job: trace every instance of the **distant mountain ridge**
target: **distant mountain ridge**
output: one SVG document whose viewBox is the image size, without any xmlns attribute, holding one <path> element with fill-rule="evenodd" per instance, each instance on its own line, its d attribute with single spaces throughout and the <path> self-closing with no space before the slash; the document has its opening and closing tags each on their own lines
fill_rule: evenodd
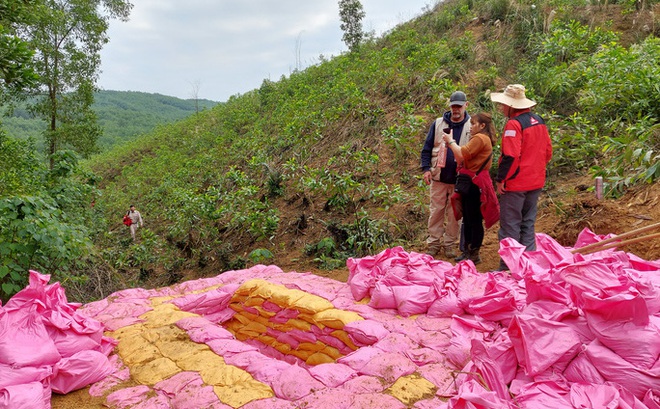
<svg viewBox="0 0 660 409">
<path fill-rule="evenodd" d="M 159 94 L 131 91 L 120 91 L 104 90 L 96 93 L 93 107 L 97 114 L 99 123 L 103 130 L 103 134 L 97 142 L 101 150 L 106 150 L 112 147 L 134 139 L 139 135 L 151 132 L 157 126 L 175 122 L 196 113 L 215 106 L 218 102 L 205 99 L 183 99 Z M 23 106 L 18 106 L 11 117 L 0 118 L 3 128 L 11 135 L 18 138 L 34 137 L 40 145 L 42 132 L 47 128 L 44 122 L 31 116 Z"/>
</svg>

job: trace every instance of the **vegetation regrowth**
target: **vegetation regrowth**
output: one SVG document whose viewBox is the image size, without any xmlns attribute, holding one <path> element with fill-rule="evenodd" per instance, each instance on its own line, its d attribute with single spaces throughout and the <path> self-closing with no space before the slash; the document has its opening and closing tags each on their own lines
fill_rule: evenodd
<svg viewBox="0 0 660 409">
<path fill-rule="evenodd" d="M 427 211 L 427 189 L 419 177 L 419 152 L 429 123 L 443 112 L 451 92 L 462 88 L 471 102 L 468 112 L 493 111 L 488 93 L 501 90 L 508 83 L 523 83 L 549 126 L 555 152 L 549 168 L 549 186 L 568 175 L 583 173 L 604 178 L 607 197 L 617 198 L 635 185 L 656 183 L 660 175 L 660 48 L 657 1 L 585 1 L 568 0 L 447 0 L 378 38 L 365 38 L 349 53 L 331 58 L 320 57 L 318 63 L 276 81 L 264 80 L 260 87 L 175 123 L 160 126 L 152 132 L 82 161 L 70 150 L 51 156 L 53 167 L 45 166 L 32 141 L 16 139 L 0 132 L 0 281 L 3 300 L 25 285 L 29 268 L 49 273 L 65 283 L 73 299 L 86 301 L 103 297 L 117 289 L 130 286 L 156 286 L 257 263 L 286 262 L 332 270 L 344 266 L 347 258 L 364 256 L 397 245 L 415 249 L 424 239 Z M 121 224 L 121 215 L 134 202 L 146 220 L 135 243 Z M 496 117 L 500 128 L 505 118 Z"/>
</svg>

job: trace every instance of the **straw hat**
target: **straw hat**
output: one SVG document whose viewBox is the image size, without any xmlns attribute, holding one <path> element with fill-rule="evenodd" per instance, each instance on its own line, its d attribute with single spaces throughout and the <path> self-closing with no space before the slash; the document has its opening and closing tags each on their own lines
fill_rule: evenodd
<svg viewBox="0 0 660 409">
<path fill-rule="evenodd" d="M 490 96 L 492 101 L 506 105 L 516 109 L 523 109 L 530 108 L 536 105 L 536 102 L 526 98 L 525 95 L 525 86 L 518 84 L 511 84 L 513 85 L 508 85 L 502 93 L 491 93 Z"/>
</svg>

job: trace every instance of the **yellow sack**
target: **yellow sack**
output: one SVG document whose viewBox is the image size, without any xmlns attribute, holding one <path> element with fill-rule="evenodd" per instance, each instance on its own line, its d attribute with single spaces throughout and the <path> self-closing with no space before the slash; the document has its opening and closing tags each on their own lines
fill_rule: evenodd
<svg viewBox="0 0 660 409">
<path fill-rule="evenodd" d="M 153 310 L 139 316 L 147 322 L 143 323 L 146 327 L 153 328 L 161 327 L 174 324 L 181 319 L 191 317 L 197 317 L 200 315 L 179 310 L 174 304 L 167 303 L 155 306 Z"/>
<path fill-rule="evenodd" d="M 417 374 L 411 374 L 400 378 L 388 389 L 385 392 L 396 398 L 407 406 L 413 405 L 415 402 L 435 396 L 437 388 L 434 384 Z"/>
<path fill-rule="evenodd" d="M 203 351 L 209 351 L 210 349 L 207 345 L 195 343 L 188 340 L 185 341 L 181 340 L 169 340 L 165 342 L 156 342 L 155 345 L 162 355 L 178 363 L 186 360 L 191 356 L 199 353 Z"/>
<path fill-rule="evenodd" d="M 242 324 L 244 325 L 248 325 L 251 321 L 252 320 L 244 315 L 240 314 L 236 313 L 238 314 L 234 314 L 233 319 L 238 321 Z"/>
<path fill-rule="evenodd" d="M 299 313 L 297 317 L 297 319 L 299 319 L 318 326 L 319 325 L 316 321 L 314 317 L 314 314 L 308 313 Z"/>
<path fill-rule="evenodd" d="M 317 352 L 313 354 L 305 361 L 309 365 L 317 365 L 327 363 L 334 363 L 335 361 L 333 358 L 327 355 L 322 352 Z"/>
<path fill-rule="evenodd" d="M 264 344 L 267 345 L 273 345 L 273 344 L 278 341 L 275 338 L 265 334 L 262 334 L 255 338 Z"/>
<path fill-rule="evenodd" d="M 266 310 L 261 306 L 254 306 L 254 308 L 258 310 L 260 318 L 261 317 L 270 318 L 276 315 L 276 313 L 271 311 Z"/>
<path fill-rule="evenodd" d="M 321 297 L 298 290 L 291 290 L 294 291 L 300 291 L 303 295 L 299 298 L 297 298 L 293 301 L 292 308 L 296 309 L 302 313 L 305 313 L 313 315 L 319 312 L 334 308 L 333 304 L 329 301 Z"/>
<path fill-rule="evenodd" d="M 145 330 L 144 326 L 140 324 L 124 328 L 122 332 L 117 331 L 113 334 L 119 342 L 117 346 L 117 351 L 125 364 L 131 365 L 144 363 L 163 357 L 157 347 L 147 341 L 142 335 Z"/>
<path fill-rule="evenodd" d="M 254 279 L 244 282 L 235 292 L 232 298 L 239 296 L 249 296 L 265 283 L 268 284 L 268 282 L 264 280 L 260 279 Z M 267 297 L 262 297 L 265 298 Z"/>
<path fill-rule="evenodd" d="M 302 342 L 298 345 L 297 349 L 300 350 L 304 350 L 316 352 L 321 351 L 325 348 L 327 347 L 327 345 L 320 341 L 315 342 L 317 343 Z"/>
<path fill-rule="evenodd" d="M 198 369 L 201 378 L 207 385 L 220 386 L 230 386 L 236 384 L 244 383 L 253 380 L 253 377 L 246 371 L 235 366 L 223 364 L 219 365 L 213 365 L 209 363 Z"/>
<path fill-rule="evenodd" d="M 278 287 L 282 287 L 262 279 L 254 279 L 249 282 L 255 282 L 254 286 L 250 292 L 250 295 L 254 297 L 259 297 L 265 300 L 270 299 L 274 290 Z"/>
<path fill-rule="evenodd" d="M 167 358 L 161 357 L 152 361 L 143 363 L 139 365 L 130 366 L 130 372 L 133 379 L 137 382 L 144 385 L 153 385 L 178 373 L 182 371 L 173 361 Z"/>
<path fill-rule="evenodd" d="M 261 297 L 257 296 L 251 296 L 246 299 L 243 303 L 244 306 L 251 307 L 261 306 L 265 300 Z"/>
<path fill-rule="evenodd" d="M 314 319 L 318 322 L 323 324 L 331 328 L 338 329 L 342 329 L 347 323 L 358 321 L 363 319 L 360 315 L 354 312 L 341 310 L 333 308 L 331 309 L 319 312 L 314 315 Z"/>
<path fill-rule="evenodd" d="M 305 321 L 297 319 L 289 319 L 286 324 L 289 328 L 290 329 L 294 328 L 307 332 L 311 331 L 311 324 Z"/>
<path fill-rule="evenodd" d="M 232 303 L 236 303 L 243 304 L 249 297 L 249 295 L 238 295 L 235 292 L 230 301 L 230 305 Z"/>
<path fill-rule="evenodd" d="M 202 368 L 215 367 L 221 367 L 226 365 L 224 358 L 216 354 L 210 350 L 202 351 L 190 356 L 185 360 L 177 362 L 178 366 L 182 369 L 186 371 L 198 371 Z"/>
<path fill-rule="evenodd" d="M 307 359 L 316 352 L 308 350 L 292 349 L 290 353 L 290 355 L 297 356 L 295 357 L 299 358 L 304 361 L 307 361 Z"/>
<path fill-rule="evenodd" d="M 353 342 L 345 331 L 341 330 L 335 330 L 330 334 L 341 341 L 347 346 L 353 350 L 357 350 L 358 348 Z"/>
<path fill-rule="evenodd" d="M 280 352 L 284 354 L 290 355 L 292 350 L 292 349 L 291 345 L 285 343 L 279 342 L 276 341 L 275 343 L 271 345 L 274 348 Z"/>
<path fill-rule="evenodd" d="M 269 321 L 268 317 L 264 317 L 248 313 L 243 314 L 250 318 L 254 321 L 259 323 L 267 327 L 273 327 L 273 322 Z"/>
<path fill-rule="evenodd" d="M 245 317 L 251 321 L 255 321 L 258 316 L 255 314 L 245 311 L 241 305 L 239 312 L 238 311 L 237 315 L 239 314 Z"/>
<path fill-rule="evenodd" d="M 340 351 L 336 348 L 329 345 L 328 344 L 325 348 L 320 351 L 321 352 L 330 357 L 334 360 L 338 359 L 343 356 Z"/>
</svg>

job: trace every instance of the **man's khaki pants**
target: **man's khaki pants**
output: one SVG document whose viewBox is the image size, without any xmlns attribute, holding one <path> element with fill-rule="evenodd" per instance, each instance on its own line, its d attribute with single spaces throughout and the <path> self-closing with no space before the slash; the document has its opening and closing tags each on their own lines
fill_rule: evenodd
<svg viewBox="0 0 660 409">
<path fill-rule="evenodd" d="M 133 241 L 136 241 L 136 232 L 138 228 L 138 224 L 136 223 L 134 223 L 130 225 L 130 231 Z"/>
<path fill-rule="evenodd" d="M 430 250 L 439 250 L 443 247 L 451 247 L 456 244 L 460 227 L 459 221 L 455 219 L 453 210 L 450 202 L 450 198 L 454 193 L 454 185 L 432 180 L 430 187 L 430 204 L 429 209 L 430 213 L 428 221 L 428 229 L 427 248 Z"/>
</svg>

